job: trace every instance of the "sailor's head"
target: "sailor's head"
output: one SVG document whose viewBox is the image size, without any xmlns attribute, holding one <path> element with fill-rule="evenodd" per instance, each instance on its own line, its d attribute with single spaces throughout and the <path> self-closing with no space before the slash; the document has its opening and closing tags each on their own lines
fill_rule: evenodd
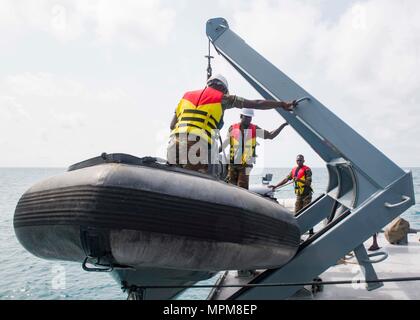
<svg viewBox="0 0 420 320">
<path fill-rule="evenodd" d="M 252 109 L 243 108 L 241 112 L 241 123 L 243 126 L 248 127 L 251 123 L 254 116 L 254 110 Z"/>
<path fill-rule="evenodd" d="M 228 94 L 229 90 L 228 83 L 226 79 L 223 75 L 217 74 L 217 75 L 210 77 L 207 81 L 207 86 L 220 91 L 226 94 Z"/>
<path fill-rule="evenodd" d="M 302 167 L 305 161 L 304 156 L 300 154 L 296 157 L 296 162 L 299 167 Z"/>
</svg>

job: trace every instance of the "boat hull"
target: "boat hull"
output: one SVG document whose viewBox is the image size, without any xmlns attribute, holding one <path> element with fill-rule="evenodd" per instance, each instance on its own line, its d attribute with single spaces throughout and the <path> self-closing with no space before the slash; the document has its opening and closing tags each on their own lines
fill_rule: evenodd
<svg viewBox="0 0 420 320">
<path fill-rule="evenodd" d="M 294 256 L 299 245 L 300 231 L 294 218 L 288 211 L 276 203 L 243 189 L 230 185 L 208 176 L 159 164 L 136 165 L 120 163 L 101 163 L 79 168 L 48 179 L 35 185 L 22 196 L 15 211 L 14 224 L 17 238 L 28 251 L 41 258 L 80 262 L 87 261 L 101 266 L 106 265 L 118 270 L 137 270 L 150 268 L 198 272 L 200 279 L 209 278 L 216 272 L 223 270 L 272 268 L 284 265 Z"/>
</svg>

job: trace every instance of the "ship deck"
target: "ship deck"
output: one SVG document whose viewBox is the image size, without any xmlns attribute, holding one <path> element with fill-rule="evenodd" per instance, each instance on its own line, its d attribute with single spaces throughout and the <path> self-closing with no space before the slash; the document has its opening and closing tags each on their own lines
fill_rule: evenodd
<svg viewBox="0 0 420 320">
<path fill-rule="evenodd" d="M 409 282 L 385 282 L 383 286 L 375 290 L 369 291 L 365 289 L 365 284 L 325 285 L 320 292 L 314 292 L 310 286 L 304 288 L 295 295 L 288 299 L 293 300 L 420 300 L 420 281 L 411 281 Z M 373 264 L 379 279 L 420 277 L 420 233 L 410 233 L 408 236 L 408 245 L 392 245 L 386 239 L 383 233 L 379 233 L 378 238 L 379 250 L 374 252 L 386 252 L 388 257 L 385 261 L 375 264 Z M 343 281 L 364 279 L 359 266 L 355 257 L 350 256 L 337 262 L 337 265 L 332 266 L 319 276 L 323 281 Z M 238 277 L 237 271 L 227 271 L 218 280 L 218 285 L 243 285 L 249 283 L 255 276 L 244 278 Z M 237 288 L 231 288 L 221 287 L 209 294 L 209 298 L 213 300 L 223 300 L 228 298 L 239 289 Z M 371 245 L 372 241 L 370 238 L 365 244 L 366 249 Z M 265 270 L 258 270 L 257 275 L 263 271 Z"/>
<path fill-rule="evenodd" d="M 332 285 L 324 286 L 322 291 L 314 294 L 307 289 L 308 295 L 301 297 L 295 299 L 337 300 L 420 300 L 420 281 L 411 281 L 409 282 L 388 282 L 384 283 L 383 287 L 371 291 L 367 291 L 363 284 L 343 285 Z M 379 251 L 383 251 L 388 253 L 388 257 L 384 262 L 373 264 L 379 279 L 414 277 L 420 277 L 420 243 L 419 234 L 408 234 L 408 245 L 391 245 L 385 238 L 383 233 L 378 235 L 378 243 L 381 248 Z M 324 281 L 332 281 L 351 280 L 355 278 L 361 279 L 360 268 L 355 258 L 346 260 L 342 263 L 331 267 L 319 277 Z M 367 248 L 371 245 L 371 239 L 364 244 Z"/>
</svg>

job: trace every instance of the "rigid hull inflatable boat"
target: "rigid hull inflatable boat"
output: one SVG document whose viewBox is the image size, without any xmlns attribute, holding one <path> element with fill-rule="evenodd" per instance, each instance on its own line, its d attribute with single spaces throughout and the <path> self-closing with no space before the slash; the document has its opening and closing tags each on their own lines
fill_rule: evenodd
<svg viewBox="0 0 420 320">
<path fill-rule="evenodd" d="M 121 153 L 94 158 L 71 166 L 67 172 L 36 184 L 22 196 L 17 206 L 14 219 L 15 232 L 22 245 L 31 253 L 42 258 L 80 262 L 87 271 L 112 271 L 115 278 L 126 286 L 131 286 L 174 283 L 180 284 L 191 283 L 211 277 L 217 271 L 224 270 L 269 268 L 282 266 L 292 259 L 299 245 L 300 231 L 293 216 L 280 205 L 248 191 L 225 183 L 210 176 L 158 163 L 154 157 L 138 158 Z"/>
</svg>

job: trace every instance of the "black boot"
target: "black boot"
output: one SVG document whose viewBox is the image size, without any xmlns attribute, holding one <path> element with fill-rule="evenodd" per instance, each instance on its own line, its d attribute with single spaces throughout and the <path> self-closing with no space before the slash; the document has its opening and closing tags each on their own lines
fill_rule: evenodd
<svg viewBox="0 0 420 320">
<path fill-rule="evenodd" d="M 369 247 L 368 251 L 376 251 L 380 249 L 379 245 L 378 247 L 377 238 L 377 234 L 374 234 L 373 237 L 373 242 L 371 246 Z"/>
</svg>

